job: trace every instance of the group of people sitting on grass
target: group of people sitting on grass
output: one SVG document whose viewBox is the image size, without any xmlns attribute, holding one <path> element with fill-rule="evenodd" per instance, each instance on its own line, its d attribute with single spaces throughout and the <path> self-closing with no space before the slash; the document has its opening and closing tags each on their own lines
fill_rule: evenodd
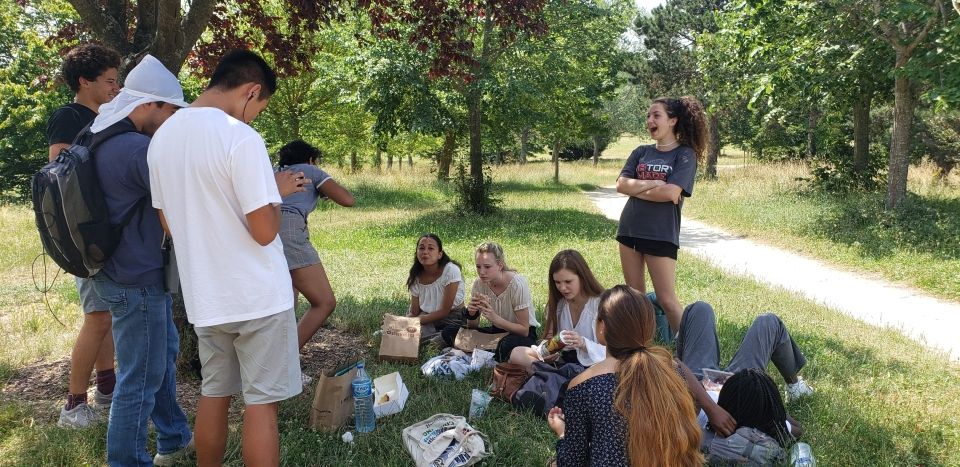
<svg viewBox="0 0 960 467">
<path fill-rule="evenodd" d="M 329 318 L 336 301 L 320 259 L 310 240 L 306 220 L 322 197 L 347 207 L 354 204 L 353 195 L 315 165 L 321 152 L 303 141 L 291 142 L 278 151 L 279 167 L 271 167 L 264 140 L 249 124 L 264 110 L 277 87 L 276 74 L 263 58 L 247 50 L 230 51 L 219 60 L 208 85 L 192 104 L 185 101 L 178 78 L 148 54 L 127 75 L 122 89 L 118 87 L 119 54 L 102 46 L 84 45 L 69 53 L 63 64 L 63 77 L 75 93 L 75 101 L 56 110 L 48 124 L 48 155 L 53 162 L 74 142 L 99 143 L 92 158 L 111 222 L 123 226 L 119 245 L 104 268 L 91 278 L 76 281 L 85 317 L 72 357 L 70 391 L 57 424 L 82 429 L 100 417 L 87 403 L 87 383 L 93 367 L 97 369 L 96 405 L 110 408 L 106 458 L 109 465 L 173 465 L 196 451 L 199 465 L 221 464 L 228 434 L 227 416 L 232 397 L 241 393 L 245 404 L 242 449 L 245 464 L 276 466 L 279 462 L 277 403 L 301 392 L 304 381 L 297 353 Z M 578 251 L 562 250 L 551 263 L 544 338 L 561 336 L 567 350 L 543 360 L 534 349 L 540 333 L 527 278 L 508 266 L 502 246 L 490 241 L 479 246 L 474 257 L 477 275 L 467 301 L 462 272 L 435 234 L 420 236 L 407 282 L 411 298 L 410 315 L 420 318 L 423 333 L 439 345 L 451 346 L 463 327 L 505 334 L 496 347 L 495 360 L 522 365 L 534 374 L 540 365 L 576 365 L 578 369 L 547 419 L 557 436 L 558 465 L 640 465 L 655 459 L 661 464 L 693 465 L 724 450 L 724 441 L 738 436 L 758 444 L 768 437 L 780 448 L 800 433 L 800 425 L 787 416 L 778 390 L 763 370 L 771 360 L 785 379 L 790 398 L 813 392 L 797 375 L 806 361 L 779 318 L 769 313 L 757 317 L 726 370 L 735 373 L 717 394 L 710 395 L 699 382 L 706 370 L 721 368 L 714 310 L 701 301 L 682 309 L 674 289 L 682 201 L 692 193 L 697 159 L 702 156 L 705 138 L 702 107 L 693 99 L 657 99 L 648 111 L 647 126 L 657 143 L 633 151 L 618 179 L 618 191 L 629 196 L 617 234 L 626 285 L 604 290 Z M 187 315 L 196 332 L 203 380 L 194 431 L 176 400 L 176 366 L 180 335 L 173 323 L 170 289 L 181 284 Z M 676 350 L 673 354 L 653 342 L 657 321 L 654 303 L 644 294 L 645 272 L 649 272 Z M 297 323 L 294 310 L 296 290 L 305 296 L 311 306 Z M 148 456 L 148 420 L 154 421 L 157 455 Z M 162 246 L 170 238 L 177 249 L 171 262 Z M 179 280 L 166 280 L 170 263 L 178 266 Z"/>
<path fill-rule="evenodd" d="M 780 318 L 768 312 L 754 319 L 729 365 L 721 367 L 715 311 L 702 300 L 685 307 L 674 341 L 675 353 L 654 342 L 656 324 L 654 303 L 643 293 L 623 284 L 604 290 L 579 251 L 563 250 L 552 259 L 547 278 L 549 286 L 544 340 L 563 332 L 564 350 L 544 358 L 537 353 L 538 328 L 527 278 L 508 266 L 502 246 L 488 241 L 475 249 L 476 277 L 467 300 L 460 265 L 446 254 L 440 237 L 428 233 L 419 238 L 407 283 L 411 296 L 409 316 L 420 317 L 423 336 L 441 346 L 452 346 L 459 330 L 472 327 L 487 333 L 510 333 L 499 341 L 494 354 L 497 361 L 521 364 L 532 374 L 535 361 L 555 365 L 575 362 L 583 370 L 569 381 L 561 404 L 549 410 L 548 425 L 558 435 L 556 465 L 702 465 L 705 455 L 725 459 L 731 456 L 764 460 L 782 459 L 787 445 L 802 433 L 801 426 L 786 413 L 781 395 L 765 370 L 772 361 L 787 384 L 787 397 L 792 400 L 813 391 L 797 374 L 807 362 Z M 733 373 L 718 392 L 708 392 L 701 382 L 705 370 L 721 370 Z M 752 454 L 735 443 L 752 446 Z"/>
</svg>

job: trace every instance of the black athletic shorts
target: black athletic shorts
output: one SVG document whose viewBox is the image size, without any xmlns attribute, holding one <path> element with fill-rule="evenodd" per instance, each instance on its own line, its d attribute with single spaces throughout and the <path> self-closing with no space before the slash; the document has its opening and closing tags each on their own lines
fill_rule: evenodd
<svg viewBox="0 0 960 467">
<path fill-rule="evenodd" d="M 619 243 L 643 254 L 648 255 L 662 257 L 668 257 L 677 260 L 678 246 L 670 242 L 638 238 L 626 236 L 617 236 L 616 239 Z"/>
</svg>

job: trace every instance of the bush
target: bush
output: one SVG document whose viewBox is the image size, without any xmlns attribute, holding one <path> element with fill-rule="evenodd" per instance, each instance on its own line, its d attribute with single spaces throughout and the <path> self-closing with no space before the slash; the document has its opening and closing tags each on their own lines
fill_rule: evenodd
<svg viewBox="0 0 960 467">
<path fill-rule="evenodd" d="M 592 158 L 594 150 L 593 140 L 591 139 L 580 141 L 562 148 L 559 153 L 560 159 L 565 161 L 580 160 Z M 610 135 L 600 136 L 600 152 L 606 149 L 610 142 Z"/>
<path fill-rule="evenodd" d="M 469 213 L 485 215 L 494 213 L 501 200 L 493 195 L 492 182 L 488 167 L 484 167 L 483 178 L 478 180 L 468 174 L 462 160 L 457 165 L 457 174 L 454 180 L 454 189 L 456 197 L 454 209 L 460 213 L 465 214 Z"/>
</svg>

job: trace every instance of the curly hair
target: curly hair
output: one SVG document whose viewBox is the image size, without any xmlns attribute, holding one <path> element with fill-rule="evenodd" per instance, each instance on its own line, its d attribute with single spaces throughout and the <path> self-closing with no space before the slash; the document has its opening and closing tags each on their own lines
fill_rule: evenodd
<svg viewBox="0 0 960 467">
<path fill-rule="evenodd" d="M 78 92 L 80 88 L 80 77 L 90 81 L 94 81 L 107 70 L 113 68 L 119 68 L 121 61 L 121 56 L 116 50 L 96 43 L 88 43 L 74 48 L 67 53 L 61 67 L 61 78 L 74 93 Z"/>
<path fill-rule="evenodd" d="M 702 160 L 708 144 L 709 134 L 705 111 L 702 105 L 694 96 L 683 96 L 678 99 L 666 97 L 657 98 L 652 102 L 664 105 L 668 117 L 678 119 L 674 130 L 679 142 L 692 148 L 699 162 Z"/>
<path fill-rule="evenodd" d="M 281 167 L 297 164 L 310 163 L 318 163 L 322 157 L 322 153 L 319 149 L 300 139 L 292 141 L 281 147 L 277 154 L 278 160 Z"/>
</svg>

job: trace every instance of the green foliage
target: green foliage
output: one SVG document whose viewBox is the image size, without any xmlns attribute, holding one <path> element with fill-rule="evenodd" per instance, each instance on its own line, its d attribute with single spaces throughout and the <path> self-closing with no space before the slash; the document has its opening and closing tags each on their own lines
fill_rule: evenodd
<svg viewBox="0 0 960 467">
<path fill-rule="evenodd" d="M 310 236 L 323 257 L 338 304 L 332 325 L 357 337 L 362 349 L 353 356 L 366 359 L 372 376 L 398 371 L 411 392 L 404 411 L 378 420 L 374 433 L 356 436 L 353 445 L 342 442 L 339 436 L 351 426 L 329 435 L 306 428 L 313 394 L 309 392 L 279 403 L 281 465 L 411 466 L 401 441 L 402 428 L 436 413 L 467 414 L 470 390 L 487 385 L 490 369 L 459 381 L 425 378 L 418 366 L 437 351 L 425 346 L 415 364 L 377 362 L 378 339 L 373 335 L 385 313 L 402 314 L 409 305 L 409 294 L 403 285 L 417 237 L 427 230 L 440 234 L 446 251 L 462 264 L 467 285 L 477 277 L 470 265 L 476 244 L 490 239 L 503 244 L 510 264 L 529 279 L 535 311 L 542 322 L 549 283 L 547 275 L 550 259 L 560 249 L 575 248 L 583 253 L 601 284 L 609 286 L 623 281 L 612 238 L 616 222 L 600 215 L 575 184 L 553 184 L 548 164 L 534 162 L 522 167 L 494 168 L 497 190 L 504 195 L 500 211 L 488 216 L 456 216 L 449 207 L 446 185 L 434 182 L 431 173 L 416 168 L 412 173 L 334 174 L 357 192 L 358 205 L 350 210 L 327 205 L 311 215 Z M 721 361 L 730 361 L 755 315 L 767 310 L 779 313 L 809 360 L 802 374 L 818 390 L 814 396 L 788 405 L 788 411 L 804 425 L 820 465 L 957 465 L 960 461 L 960 435 L 955 424 L 960 408 L 960 371 L 940 355 L 892 330 L 868 325 L 788 292 L 767 287 L 747 278 L 729 276 L 689 254 L 677 263 L 677 291 L 684 304 L 701 298 L 716 307 Z M 59 282 L 64 296 L 57 308 L 71 317 L 68 330 L 46 321 L 38 336 L 27 333 L 20 316 L 33 316 L 24 310 L 40 304 L 21 259 L 27 251 L 40 249 L 27 207 L 0 206 L 0 268 L 0 296 L 5 332 L 0 335 L 0 365 L 11 375 L 48 373 L 41 384 L 60 397 L 66 377 L 49 370 L 65 363 L 82 317 L 77 312 L 71 283 Z M 56 428 L 56 402 L 30 403 L 19 393 L 0 402 L 0 456 L 4 465 L 93 465 L 104 462 L 106 424 L 79 431 Z M 684 208 L 714 212 L 717 218 L 752 221 L 795 244 L 802 245 L 782 218 L 815 220 L 834 207 L 814 195 L 768 196 L 756 188 L 770 180 L 793 179 L 788 167 L 752 166 L 734 179 L 697 184 L 697 193 Z M 542 466 L 555 455 L 555 437 L 541 418 L 493 400 L 486 415 L 470 423 L 490 437 L 494 453 L 483 465 Z M 569 164 L 586 186 L 608 183 L 620 169 L 621 160 L 603 161 L 598 169 L 585 162 Z M 956 269 L 945 260 L 899 258 L 907 276 L 922 268 L 936 270 L 942 284 L 956 275 Z M 225 465 L 242 465 L 239 411 L 232 412 Z M 332 367 L 333 354 L 322 347 L 330 343 L 314 341 L 315 349 L 303 358 L 312 368 Z M 821 257 L 848 256 L 844 243 L 817 243 Z M 733 191 L 725 198 L 715 189 L 726 182 Z M 178 384 L 199 385 L 195 379 L 178 377 Z"/>
<path fill-rule="evenodd" d="M 54 78 L 58 71 L 60 62 L 56 49 L 45 42 L 44 32 L 49 32 L 48 28 L 71 19 L 63 13 L 58 2 L 49 3 L 37 8 L 23 8 L 12 2 L 3 2 L 0 6 L 0 54 L 0 198 L 22 198 L 29 195 L 29 181 L 31 176 L 47 162 L 46 120 L 56 108 L 70 101 L 71 95 L 65 86 L 55 86 Z"/>
<path fill-rule="evenodd" d="M 454 209 L 461 214 L 471 214 L 488 215 L 495 212 L 501 199 L 493 195 L 493 184 L 489 167 L 485 167 L 483 177 L 479 180 L 469 175 L 462 161 L 457 163 L 456 175 L 453 181 L 455 200 Z"/>
</svg>

